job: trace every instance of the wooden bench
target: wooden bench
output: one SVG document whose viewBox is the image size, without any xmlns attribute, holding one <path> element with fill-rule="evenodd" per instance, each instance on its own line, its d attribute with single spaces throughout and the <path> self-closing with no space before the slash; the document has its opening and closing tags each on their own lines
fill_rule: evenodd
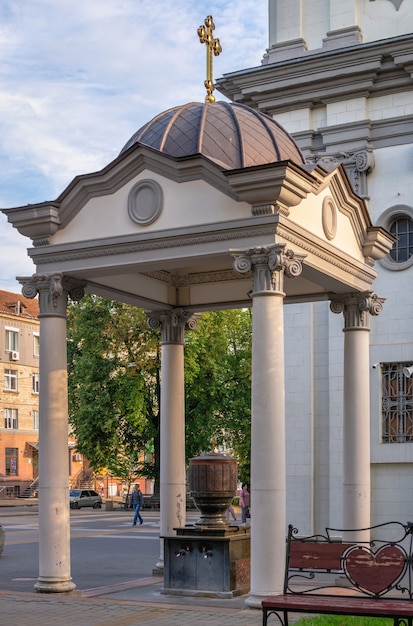
<svg viewBox="0 0 413 626">
<path fill-rule="evenodd" d="M 275 623 L 288 626 L 288 613 L 333 614 L 392 618 L 394 626 L 413 626 L 413 599 L 412 595 L 413 575 L 412 550 L 413 523 L 390 522 L 366 529 L 351 531 L 326 528 L 326 535 L 316 535 L 309 537 L 300 537 L 297 530 L 290 525 L 287 538 L 285 576 L 283 594 L 266 598 L 262 603 L 263 615 L 263 626 L 267 625 L 269 617 L 274 615 Z M 363 536 L 363 540 L 351 541 L 356 537 Z"/>
</svg>

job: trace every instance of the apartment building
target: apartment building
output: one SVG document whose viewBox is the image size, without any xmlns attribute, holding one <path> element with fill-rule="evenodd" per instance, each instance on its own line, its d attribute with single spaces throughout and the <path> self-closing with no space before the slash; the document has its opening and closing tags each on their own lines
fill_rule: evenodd
<svg viewBox="0 0 413 626">
<path fill-rule="evenodd" d="M 39 308 L 37 299 L 29 299 L 20 294 L 0 290 L 0 498 L 35 495 L 37 486 L 39 431 Z M 88 478 L 83 455 L 76 452 L 74 439 L 68 435 L 68 451 L 70 480 L 72 485 L 76 485 L 83 479 Z"/>
<path fill-rule="evenodd" d="M 0 290 L 0 378 L 2 382 L 0 396 L 0 497 L 19 496 L 36 479 L 38 470 L 39 396 L 39 322 L 38 317 L 39 309 L 37 300 L 30 300 L 19 294 Z"/>
</svg>

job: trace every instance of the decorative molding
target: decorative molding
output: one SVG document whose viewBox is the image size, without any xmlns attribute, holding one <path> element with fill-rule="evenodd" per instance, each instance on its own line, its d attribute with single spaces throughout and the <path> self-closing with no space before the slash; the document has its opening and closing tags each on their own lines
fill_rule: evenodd
<svg viewBox="0 0 413 626">
<path fill-rule="evenodd" d="M 149 251 L 188 246 L 190 245 L 226 241 L 230 241 L 234 238 L 246 238 L 274 234 L 277 229 L 277 223 L 269 225 L 244 228 L 236 228 L 229 231 L 217 232 L 202 234 L 189 234 L 185 236 L 173 236 L 165 234 L 164 238 L 158 237 L 148 241 L 148 234 L 145 239 L 132 243 L 128 241 L 115 243 L 108 238 L 97 245 L 92 242 L 92 246 L 77 250 L 69 249 L 57 253 L 51 246 L 50 252 L 31 254 L 35 259 L 36 265 L 65 262 L 79 259 L 104 257 Z"/>
<path fill-rule="evenodd" d="M 141 225 L 147 226 L 157 220 L 161 213 L 163 206 L 163 193 L 162 188 L 157 181 L 150 179 L 143 179 L 136 183 L 131 189 L 128 196 L 128 213 L 132 221 Z"/>
<path fill-rule="evenodd" d="M 372 273 L 364 272 L 359 268 L 356 268 L 351 262 L 347 263 L 345 262 L 343 253 L 332 248 L 330 252 L 321 247 L 317 247 L 311 242 L 298 237 L 297 235 L 290 230 L 281 225 L 278 233 L 283 239 L 304 251 L 309 253 L 332 266 L 360 280 L 369 284 L 372 284 L 376 276 L 376 272 Z"/>
<path fill-rule="evenodd" d="M 307 157 L 307 162 L 319 165 L 327 171 L 331 171 L 336 168 L 339 164 L 343 165 L 349 178 L 355 192 L 364 199 L 368 199 L 367 186 L 367 174 L 373 170 L 375 165 L 374 156 L 372 149 L 367 149 L 363 150 L 357 150 L 353 152 L 342 151 L 334 153 L 315 152 Z"/>
<path fill-rule="evenodd" d="M 325 197 L 323 201 L 322 206 L 322 224 L 324 232 L 328 240 L 332 240 L 335 238 L 337 230 L 337 209 L 335 204 L 333 198 L 329 197 Z"/>
<path fill-rule="evenodd" d="M 403 1 L 404 0 L 387 0 L 392 3 L 396 9 L 396 11 L 398 11 Z M 368 0 L 371 2 L 376 1 L 374 0 Z"/>
<path fill-rule="evenodd" d="M 381 314 L 383 308 L 383 304 L 386 299 L 378 296 L 372 291 L 361 293 L 352 293 L 341 296 L 332 296 L 330 304 L 330 310 L 335 314 L 344 313 L 344 332 L 352 330 L 370 330 L 370 316 L 376 316 Z"/>
<path fill-rule="evenodd" d="M 54 273 L 52 274 L 35 274 L 30 277 L 18 277 L 18 281 L 23 285 L 22 292 L 25 297 L 32 299 L 39 295 L 39 305 L 40 309 L 39 318 L 46 317 L 61 317 L 66 318 L 66 314 L 68 295 L 76 302 L 83 298 L 87 282 L 70 279 L 61 273 Z"/>
<path fill-rule="evenodd" d="M 178 288 L 192 285 L 212 283 L 234 281 L 239 280 L 239 277 L 235 271 L 231 269 L 232 270 L 211 271 L 205 272 L 191 273 L 183 276 L 163 271 L 143 272 L 142 275 L 160 281 L 164 283 Z"/>
<path fill-rule="evenodd" d="M 146 313 L 149 327 L 153 329 L 161 328 L 161 345 L 169 344 L 180 345 L 184 344 L 185 329 L 194 330 L 198 324 L 199 315 L 187 310 L 181 309 L 172 309 L 172 310 L 149 312 Z"/>
<path fill-rule="evenodd" d="M 284 250 L 286 244 L 275 244 L 271 246 L 254 247 L 244 251 L 239 251 L 233 250 L 229 252 L 234 258 L 234 270 L 242 274 L 252 272 L 253 284 L 253 288 L 250 294 L 251 297 L 271 294 L 284 296 L 283 287 L 284 275 L 293 278 L 299 276 L 302 272 L 302 262 L 306 255 L 295 254 L 292 250 Z"/>
</svg>

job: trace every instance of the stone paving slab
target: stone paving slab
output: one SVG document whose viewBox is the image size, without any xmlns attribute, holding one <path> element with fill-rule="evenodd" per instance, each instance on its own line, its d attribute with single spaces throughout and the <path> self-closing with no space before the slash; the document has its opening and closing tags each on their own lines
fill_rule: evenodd
<svg viewBox="0 0 413 626">
<path fill-rule="evenodd" d="M 249 609 L 231 609 L 219 607 L 174 605 L 164 604 L 160 605 L 137 602 L 90 598 L 82 598 L 76 594 L 69 596 L 29 593 L 10 593 L 2 591 L 0 595 L 0 626 L 139 626 L 143 624 L 154 626 L 260 626 L 262 622 L 261 611 Z"/>
</svg>

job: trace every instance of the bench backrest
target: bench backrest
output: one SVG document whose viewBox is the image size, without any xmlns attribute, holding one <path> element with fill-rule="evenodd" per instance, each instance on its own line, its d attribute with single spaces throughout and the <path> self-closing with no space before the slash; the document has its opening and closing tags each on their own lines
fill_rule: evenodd
<svg viewBox="0 0 413 626">
<path fill-rule="evenodd" d="M 339 535 L 347 537 L 356 531 L 345 531 L 327 528 L 325 535 L 317 535 L 309 537 L 300 537 L 297 530 L 290 526 L 288 533 L 284 593 L 313 593 L 330 595 L 340 589 L 340 595 L 347 594 L 374 597 L 393 597 L 396 593 L 406 599 L 412 599 L 412 541 L 413 525 L 409 523 L 392 522 L 364 529 L 372 539 L 368 541 L 341 542 Z"/>
</svg>

